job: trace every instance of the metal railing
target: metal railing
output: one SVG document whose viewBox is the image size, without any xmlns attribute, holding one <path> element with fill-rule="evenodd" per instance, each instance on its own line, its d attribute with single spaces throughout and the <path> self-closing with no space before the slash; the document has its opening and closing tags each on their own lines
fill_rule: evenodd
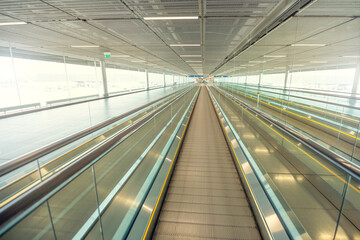
<svg viewBox="0 0 360 240">
<path fill-rule="evenodd" d="M 137 184 L 132 187 L 127 186 L 135 179 L 147 177 L 141 172 L 151 170 L 145 166 L 158 158 L 160 153 L 156 153 L 169 139 L 169 133 L 173 131 L 184 114 L 196 91 L 192 87 L 190 90 L 171 100 L 142 119 L 96 146 L 59 171 L 16 199 L 0 209 L 0 233 L 5 237 L 14 236 L 32 238 L 36 236 L 46 236 L 56 238 L 72 237 L 80 235 L 94 234 L 103 238 L 108 232 L 105 222 L 109 221 L 104 211 L 111 208 L 115 203 L 113 199 L 123 192 L 140 187 L 140 192 L 142 184 Z M 65 234 L 62 223 L 70 215 L 78 220 L 75 224 L 67 226 Z M 29 233 L 28 228 L 23 226 L 30 221 L 33 227 L 40 231 Z M 39 214 L 43 214 L 44 209 L 47 221 L 37 222 Z M 128 221 L 128 215 L 123 215 L 123 222 Z M 75 212 L 82 211 L 82 214 L 74 214 L 70 209 Z M 94 192 L 97 196 L 94 198 L 89 192 Z M 111 180 L 111 184 L 105 184 L 107 180 Z M 96 205 L 89 204 L 89 197 L 91 201 Z M 129 198 L 131 195 L 126 194 Z"/>
</svg>

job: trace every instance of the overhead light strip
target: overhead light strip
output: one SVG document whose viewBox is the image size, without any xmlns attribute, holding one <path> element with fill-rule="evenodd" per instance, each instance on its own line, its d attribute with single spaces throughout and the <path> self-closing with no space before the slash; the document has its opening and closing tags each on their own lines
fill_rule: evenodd
<svg viewBox="0 0 360 240">
<path fill-rule="evenodd" d="M 266 63 L 266 61 L 249 61 L 249 63 Z"/>
<path fill-rule="evenodd" d="M 200 44 L 170 44 L 171 47 L 200 47 Z"/>
<path fill-rule="evenodd" d="M 310 63 L 327 63 L 327 61 L 310 61 Z"/>
<path fill-rule="evenodd" d="M 317 47 L 326 46 L 326 44 L 291 44 L 291 46 L 300 47 Z"/>
<path fill-rule="evenodd" d="M 71 47 L 76 48 L 96 48 L 100 46 L 96 45 L 71 45 Z"/>
<path fill-rule="evenodd" d="M 340 57 L 347 58 L 360 58 L 360 55 L 354 55 L 350 56 L 351 55 L 347 56 L 342 56 Z"/>
<path fill-rule="evenodd" d="M 180 57 L 200 57 L 203 55 L 180 55 Z"/>
<path fill-rule="evenodd" d="M 24 25 L 28 23 L 25 22 L 3 22 L 5 23 L 0 23 L 0 26 L 4 26 L 15 25 Z"/>
<path fill-rule="evenodd" d="M 162 17 L 144 17 L 144 20 L 195 20 L 199 18 L 198 16 L 166 16 Z"/>
<path fill-rule="evenodd" d="M 286 55 L 264 55 L 264 58 L 281 58 L 286 57 Z"/>
</svg>

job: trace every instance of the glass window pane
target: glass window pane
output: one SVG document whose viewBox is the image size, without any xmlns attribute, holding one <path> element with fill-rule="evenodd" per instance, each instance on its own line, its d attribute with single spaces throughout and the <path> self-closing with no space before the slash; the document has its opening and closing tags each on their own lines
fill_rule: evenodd
<svg viewBox="0 0 360 240">
<path fill-rule="evenodd" d="M 0 47 L 0 107 L 2 107 L 15 106 L 20 104 L 18 93 L 14 76 L 14 71 L 10 55 L 10 49 L 5 47 Z"/>
</svg>

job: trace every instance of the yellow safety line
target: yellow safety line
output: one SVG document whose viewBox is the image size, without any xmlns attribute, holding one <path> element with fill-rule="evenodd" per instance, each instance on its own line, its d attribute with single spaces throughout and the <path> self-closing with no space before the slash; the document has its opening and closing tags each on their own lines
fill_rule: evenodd
<svg viewBox="0 0 360 240">
<path fill-rule="evenodd" d="M 41 182 L 41 180 L 39 179 L 37 180 L 25 188 L 24 188 L 20 191 L 13 195 L 11 197 L 0 203 L 0 208 L 12 201 L 27 191 L 35 186 Z"/>
<path fill-rule="evenodd" d="M 146 110 L 127 120 L 118 125 L 117 125 L 101 134 L 91 139 L 66 153 L 62 155 L 43 165 L 40 169 L 42 169 L 52 163 L 69 154 L 85 145 L 95 140 L 102 135 L 103 135 L 119 127 L 129 121 L 131 121 L 135 118 L 147 111 L 148 110 Z M 18 182 L 32 174 L 38 171 L 38 169 L 36 169 L 25 175 L 15 181 L 12 182 L 7 185 L 0 188 L 0 191 Z M 4 204 L 0 203 L 0 207 L 8 203 L 6 203 Z M 20 194 L 16 194 L 12 196 L 20 196 L 18 195 Z M 18 193 L 22 193 L 20 195 L 24 192 L 23 190 Z M 170 101 L 172 100 L 176 97 L 174 97 L 169 100 Z M 33 183 L 38 183 L 38 181 L 36 181 Z M 29 187 L 27 187 L 24 189 L 29 189 Z M 29 186 L 33 186 L 33 184 L 32 184 Z M 10 202 L 8 201 L 7 201 L 5 202 Z M 13 199 L 12 197 L 10 198 Z"/>
<path fill-rule="evenodd" d="M 328 112 L 324 109 L 318 109 L 318 107 L 314 108 L 312 107 L 314 106 L 307 106 L 307 105 L 295 102 L 270 96 L 264 95 L 267 98 L 279 101 L 283 101 L 287 102 L 291 104 L 300 106 L 304 108 L 306 108 L 317 111 L 321 113 L 323 112 L 324 113 L 338 117 L 339 117 L 339 114 L 331 112 Z M 355 123 L 359 123 L 359 121 L 357 120 L 352 119 L 349 115 L 344 116 L 344 114 L 341 114 L 340 116 L 350 121 Z M 248 93 L 255 94 L 255 92 L 247 91 L 242 90 L 244 91 L 242 92 Z M 228 87 L 227 87 L 228 89 L 230 88 Z M 274 94 L 276 94 L 275 92 Z M 242 95 L 244 95 L 243 93 Z"/>
<path fill-rule="evenodd" d="M 223 129 L 226 135 L 233 152 L 235 156 L 242 173 L 243 176 L 250 192 L 254 201 L 255 204 L 257 208 L 259 213 L 262 213 L 255 197 L 251 188 L 249 184 L 246 176 L 242 166 L 240 163 L 236 153 L 229 137 L 227 133 L 223 123 L 221 120 L 219 115 L 217 111 L 215 111 L 217 115 L 219 120 L 221 123 Z M 267 226 L 266 222 L 262 214 L 260 214 L 261 217 L 263 221 L 265 226 Z M 269 236 L 271 236 L 270 232 L 268 228 L 268 226 L 266 229 L 268 233 Z"/>
<path fill-rule="evenodd" d="M 290 104 L 297 105 L 301 107 L 317 111 L 317 112 L 324 113 L 338 117 L 340 117 L 340 116 L 350 121 L 355 123 L 359 123 L 359 121 L 351 118 L 347 115 L 345 116 L 342 114 L 339 115 L 339 114 L 331 112 L 328 112 L 324 109 L 318 109 L 318 107 L 314 108 L 313 106 L 307 106 L 307 105 L 295 102 L 270 96 L 264 95 L 262 95 L 269 99 L 273 99 L 272 100 L 288 102 Z M 247 93 L 255 94 L 255 92 L 247 91 L 243 91 Z"/>
<path fill-rule="evenodd" d="M 292 114 L 296 116 L 304 119 L 315 123 L 330 129 L 343 134 L 355 139 L 360 140 L 360 138 L 358 138 L 352 135 L 334 128 L 322 123 L 316 121 L 300 115 L 289 111 L 282 108 L 277 107 L 273 105 L 267 103 L 263 101 L 259 100 L 260 102 L 265 104 L 269 106 L 288 113 Z M 257 99 L 249 96 L 246 96 L 253 99 L 257 101 Z M 243 93 L 242 95 L 244 95 Z"/>
<path fill-rule="evenodd" d="M 225 96 L 233 102 L 238 105 L 244 110 L 248 113 L 253 116 L 262 123 L 273 131 L 284 139 L 288 142 L 293 145 L 302 152 L 325 169 L 336 177 L 344 183 L 346 184 L 350 184 L 348 185 L 357 192 L 360 193 L 360 190 L 356 187 L 349 183 L 334 172 L 328 168 L 323 164 L 306 152 L 281 134 L 272 128 L 256 116 L 250 112 L 246 109 L 241 106 L 242 105 L 238 103 L 233 100 L 227 96 L 223 94 Z"/>
<path fill-rule="evenodd" d="M 184 135 L 185 131 L 187 128 L 190 118 L 195 107 L 195 104 L 193 108 L 193 109 L 192 109 L 188 119 L 181 137 L 178 145 L 174 156 L 172 160 L 172 162 L 168 171 L 164 182 L 162 187 L 158 198 L 149 221 L 146 229 L 142 239 L 144 240 L 146 237 L 150 226 L 156 210 L 161 196 L 168 178 L 174 162 L 177 156 L 182 139 Z"/>
</svg>

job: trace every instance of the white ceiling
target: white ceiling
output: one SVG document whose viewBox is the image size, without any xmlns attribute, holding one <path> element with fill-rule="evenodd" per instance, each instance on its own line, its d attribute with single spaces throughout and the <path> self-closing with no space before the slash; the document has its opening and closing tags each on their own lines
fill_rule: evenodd
<svg viewBox="0 0 360 240">
<path fill-rule="evenodd" d="M 0 45 L 5 46 L 9 45 L 26 50 L 102 59 L 104 52 L 111 51 L 112 57 L 108 61 L 141 67 L 147 67 L 187 74 L 209 74 L 246 41 L 251 39 L 253 31 L 270 21 L 274 12 L 282 12 L 296 0 L 117 0 L 7 0 L 0 2 L 0 22 L 26 21 L 27 25 L 7 26 L 0 26 Z M 360 45 L 360 24 L 358 16 L 360 16 L 360 0 L 318 0 L 291 19 L 281 25 L 219 69 L 215 73 L 234 73 L 234 66 L 246 65 L 250 61 L 264 61 L 264 55 L 287 55 L 283 58 L 265 59 L 266 63 L 255 64 L 245 69 L 249 72 L 289 65 L 290 63 L 304 64 L 314 60 L 334 63 L 340 60 L 345 63 L 355 60 L 339 58 L 341 56 L 359 53 Z M 181 20 L 149 21 L 142 18 L 150 16 L 199 16 L 198 20 Z M 292 43 L 319 43 L 328 44 L 324 47 L 290 47 Z M 201 47 L 170 47 L 175 43 L 187 44 L 185 43 L 201 44 Z M 99 48 L 72 48 L 71 45 L 88 45 L 90 44 L 99 45 Z M 183 57 L 179 55 L 201 55 L 201 57 Z M 134 64 L 133 60 L 145 60 Z M 119 55 L 130 55 L 130 57 L 119 57 Z M 188 61 L 203 61 L 201 63 Z M 245 70 L 237 68 L 238 72 Z"/>
<path fill-rule="evenodd" d="M 345 66 L 353 66 L 360 63 L 360 1 L 354 1 L 344 0 L 340 1 L 334 0 L 318 0 L 285 22 L 248 48 L 227 64 L 218 70 L 215 74 L 227 74 L 231 75 L 242 74 L 249 74 L 267 72 L 267 73 L 283 71 L 287 67 L 291 70 L 302 70 L 318 68 L 340 67 Z M 326 44 L 323 46 L 291 46 L 291 44 Z M 268 56 L 284 56 L 282 57 L 266 57 Z M 237 66 L 236 70 L 233 66 Z"/>
</svg>

